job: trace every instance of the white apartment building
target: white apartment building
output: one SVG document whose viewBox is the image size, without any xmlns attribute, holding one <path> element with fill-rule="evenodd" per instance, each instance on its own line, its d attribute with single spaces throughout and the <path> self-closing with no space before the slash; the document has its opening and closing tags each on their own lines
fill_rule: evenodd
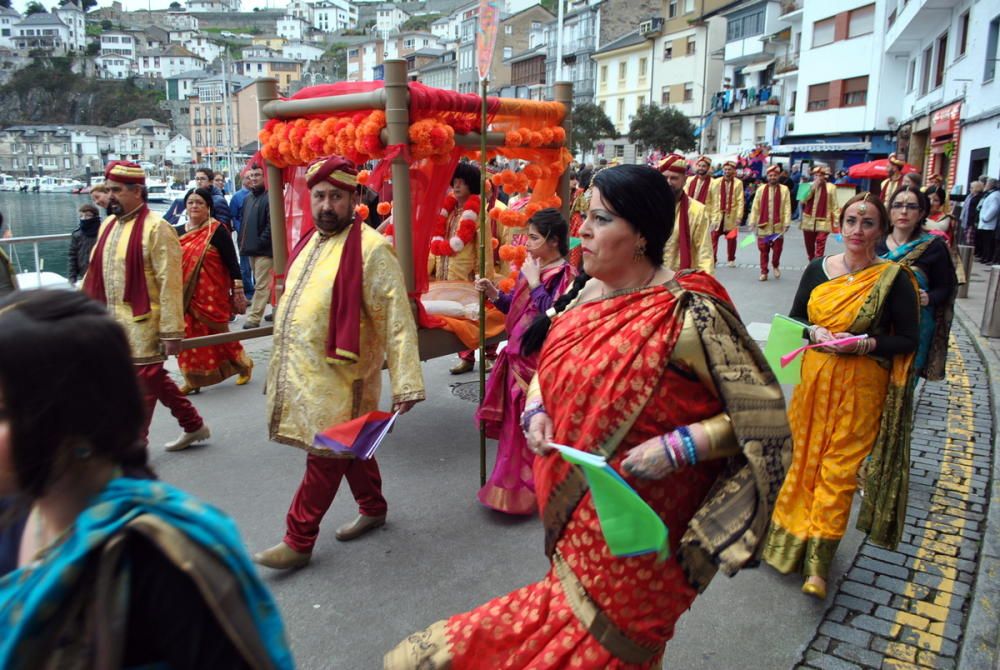
<svg viewBox="0 0 1000 670">
<path fill-rule="evenodd" d="M 712 55 L 725 46 L 726 20 L 718 16 L 703 20 L 687 20 L 686 15 L 695 11 L 694 2 L 686 2 L 675 10 L 679 14 L 680 22 L 669 19 L 663 26 L 662 35 L 655 38 L 651 63 L 652 79 L 650 99 L 663 106 L 671 106 L 687 116 L 699 134 L 699 153 L 715 153 L 718 134 L 712 111 L 712 98 L 722 79 L 723 61 Z M 663 22 L 652 19 L 640 23 L 640 31 L 655 36 L 662 32 L 656 27 Z"/>
<path fill-rule="evenodd" d="M 308 20 L 313 27 L 324 32 L 333 32 L 357 27 L 359 18 L 357 6 L 347 0 L 322 0 L 311 5 L 312 18 Z"/>
<path fill-rule="evenodd" d="M 782 83 L 774 81 L 774 65 L 780 47 L 767 38 L 779 31 L 778 18 L 781 11 L 780 3 L 767 0 L 750 0 L 718 13 L 726 19 L 726 40 L 724 50 L 723 88 L 713 98 L 712 107 L 719 118 L 718 151 L 722 158 L 749 152 L 759 145 L 771 143 L 783 91 Z"/>
<path fill-rule="evenodd" d="M 67 41 L 70 51 L 79 52 L 85 51 L 87 46 L 87 40 L 85 20 L 85 15 L 78 5 L 71 0 L 64 5 L 54 8 L 53 13 L 57 15 L 68 28 L 68 39 Z"/>
<path fill-rule="evenodd" d="M 41 12 L 27 16 L 12 25 L 14 48 L 24 54 L 37 50 L 46 51 L 56 56 L 61 56 L 73 51 L 69 27 L 55 14 Z"/>
<path fill-rule="evenodd" d="M 192 154 L 192 145 L 191 140 L 182 134 L 176 134 L 167 142 L 163 149 L 163 162 L 175 166 L 189 164 Z"/>
<path fill-rule="evenodd" d="M 376 12 L 376 17 L 375 30 L 382 34 L 387 34 L 396 30 L 412 16 L 409 13 L 390 3 L 385 3 L 378 8 Z"/>
<path fill-rule="evenodd" d="M 910 163 L 922 169 L 925 177 L 936 174 L 943 176 L 949 189 L 957 187 L 963 192 L 968 192 L 968 183 L 981 175 L 1000 176 L 1000 86 L 997 82 L 998 36 L 1000 32 L 1000 3 L 967 0 L 945 3 L 888 1 L 888 13 L 884 21 L 886 63 L 898 63 L 894 74 L 897 84 L 896 96 L 900 99 L 898 149 Z"/>
<path fill-rule="evenodd" d="M 791 165 L 803 161 L 826 164 L 834 171 L 886 155 L 894 149 L 893 134 L 898 122 L 899 94 L 899 64 L 883 59 L 883 32 L 875 28 L 885 23 L 886 5 L 868 0 L 828 0 L 823 3 L 799 3 L 784 6 L 779 22 L 783 26 L 776 41 L 785 46 L 777 52 L 775 80 L 781 82 L 784 92 L 774 134 L 780 144 L 772 147 L 772 154 L 789 157 Z"/>
<path fill-rule="evenodd" d="M 285 15 L 276 21 L 276 32 L 279 37 L 289 41 L 301 42 L 308 32 L 310 26 L 306 20 L 289 15 Z"/>
<path fill-rule="evenodd" d="M 137 74 L 136 64 L 133 59 L 115 55 L 101 55 L 94 58 L 94 62 L 96 71 L 97 78 L 102 79 L 124 79 Z"/>
<path fill-rule="evenodd" d="M 304 63 L 312 62 L 321 58 L 325 52 L 323 48 L 312 45 L 299 42 L 290 42 L 282 46 L 281 56 L 286 59 L 298 60 Z"/>
<path fill-rule="evenodd" d="M 223 47 L 203 35 L 198 35 L 193 38 L 183 42 L 184 48 L 210 63 L 220 57 L 223 53 Z"/>
<path fill-rule="evenodd" d="M 21 16 L 15 9 L 8 7 L 0 7 L 0 47 L 14 49 L 14 25 L 20 21 Z"/>
<path fill-rule="evenodd" d="M 158 49 L 140 53 L 137 57 L 138 71 L 141 76 L 163 79 L 192 70 L 201 69 L 206 65 L 205 60 L 181 46 L 175 44 L 163 49 Z"/>
<path fill-rule="evenodd" d="M 188 12 L 241 12 L 241 0 L 187 0 L 186 4 Z"/>
<path fill-rule="evenodd" d="M 137 51 L 137 46 L 135 38 L 132 34 L 126 32 L 114 31 L 108 31 L 101 34 L 99 40 L 100 50 L 99 52 L 101 56 L 119 56 L 134 61 Z"/>
<path fill-rule="evenodd" d="M 609 43 L 595 52 L 593 57 L 597 70 L 596 104 L 603 110 L 615 126 L 617 137 L 599 139 L 594 149 L 597 158 L 620 158 L 629 163 L 636 163 L 637 147 L 627 140 L 630 123 L 640 107 L 650 104 L 653 55 L 653 40 L 636 30 Z"/>
<path fill-rule="evenodd" d="M 120 157 L 135 161 L 142 160 L 147 160 L 158 164 L 162 163 L 165 148 L 170 139 L 169 126 L 148 118 L 141 118 L 116 126 L 115 151 Z"/>
<path fill-rule="evenodd" d="M 375 69 L 383 64 L 384 60 L 383 56 L 386 45 L 382 39 L 374 39 L 350 47 L 347 51 L 346 81 L 362 81 L 374 79 Z"/>
<path fill-rule="evenodd" d="M 430 31 L 443 42 L 448 43 L 452 43 L 457 41 L 459 37 L 460 16 L 454 12 L 453 14 L 441 17 L 434 21 L 430 25 Z"/>
</svg>

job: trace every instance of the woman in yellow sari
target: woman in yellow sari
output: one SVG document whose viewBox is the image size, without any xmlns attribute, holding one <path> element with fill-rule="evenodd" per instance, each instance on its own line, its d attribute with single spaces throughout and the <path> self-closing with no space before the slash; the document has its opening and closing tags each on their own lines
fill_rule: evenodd
<svg viewBox="0 0 1000 670">
<path fill-rule="evenodd" d="M 845 253 L 813 260 L 804 272 L 790 315 L 809 325 L 804 335 L 815 343 L 829 342 L 853 335 L 867 335 L 867 339 L 808 350 L 803 357 L 801 382 L 794 391 L 789 412 L 793 441 L 793 459 L 775 508 L 763 558 L 783 574 L 799 570 L 807 577 L 802 592 L 823 599 L 826 594 L 826 577 L 839 542 L 846 530 L 859 468 L 869 453 L 868 480 L 858 525 L 875 543 L 894 548 L 902 531 L 908 481 L 912 360 L 919 340 L 919 304 L 914 278 L 903 266 L 878 258 L 874 248 L 888 230 L 889 219 L 882 202 L 868 193 L 860 193 L 849 201 L 840 214 Z"/>
</svg>

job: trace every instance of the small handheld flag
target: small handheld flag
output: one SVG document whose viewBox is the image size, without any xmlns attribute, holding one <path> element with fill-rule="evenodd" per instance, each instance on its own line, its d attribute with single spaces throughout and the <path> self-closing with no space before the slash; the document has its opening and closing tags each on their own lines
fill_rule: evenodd
<svg viewBox="0 0 1000 670">
<path fill-rule="evenodd" d="M 764 355 L 777 379 L 782 384 L 798 384 L 801 377 L 801 360 L 793 360 L 790 364 L 782 365 L 782 357 L 800 347 L 803 341 L 803 332 L 807 325 L 783 315 L 777 313 L 772 320 L 769 334 L 764 351 Z"/>
<path fill-rule="evenodd" d="M 327 449 L 338 453 L 349 454 L 363 460 L 370 459 L 390 431 L 399 413 L 392 413 L 373 411 L 352 420 L 331 426 L 315 435 L 313 446 L 319 449 Z"/>
<path fill-rule="evenodd" d="M 589 485 L 604 537 L 612 554 L 619 558 L 656 552 L 661 560 L 669 556 L 668 529 L 658 515 L 614 469 L 609 466 L 603 457 L 560 444 L 548 443 L 558 450 L 566 461 L 578 465 L 583 469 Z"/>
<path fill-rule="evenodd" d="M 751 233 L 743 238 L 739 243 L 739 248 L 745 248 L 751 245 L 757 238 L 755 234 Z"/>
</svg>

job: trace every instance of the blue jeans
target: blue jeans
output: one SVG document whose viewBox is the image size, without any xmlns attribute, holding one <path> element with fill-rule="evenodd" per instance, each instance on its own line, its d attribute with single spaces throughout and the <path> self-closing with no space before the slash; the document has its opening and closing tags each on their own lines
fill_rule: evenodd
<svg viewBox="0 0 1000 670">
<path fill-rule="evenodd" d="M 251 300 L 254 294 L 254 280 L 252 268 L 249 257 L 240 255 L 240 265 L 243 281 L 244 292 L 247 300 Z"/>
</svg>

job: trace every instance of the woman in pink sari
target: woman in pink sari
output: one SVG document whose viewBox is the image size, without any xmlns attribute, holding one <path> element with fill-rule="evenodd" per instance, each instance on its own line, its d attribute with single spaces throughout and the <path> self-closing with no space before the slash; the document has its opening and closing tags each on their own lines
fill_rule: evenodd
<svg viewBox="0 0 1000 670">
<path fill-rule="evenodd" d="M 527 388 L 536 371 L 538 354 L 524 355 L 521 351 L 521 337 L 538 315 L 546 312 L 574 281 L 577 271 L 566 260 L 568 249 L 568 225 L 557 209 L 542 209 L 529 219 L 526 246 L 528 255 L 511 293 L 501 292 L 489 279 L 477 279 L 476 286 L 499 309 L 506 314 L 507 345 L 494 364 L 483 402 L 476 415 L 485 428 L 487 436 L 498 441 L 496 465 L 488 481 L 478 494 L 479 501 L 488 507 L 510 514 L 533 514 L 537 507 L 532 475 L 533 453 L 529 450 L 518 420 L 524 408 Z"/>
</svg>

